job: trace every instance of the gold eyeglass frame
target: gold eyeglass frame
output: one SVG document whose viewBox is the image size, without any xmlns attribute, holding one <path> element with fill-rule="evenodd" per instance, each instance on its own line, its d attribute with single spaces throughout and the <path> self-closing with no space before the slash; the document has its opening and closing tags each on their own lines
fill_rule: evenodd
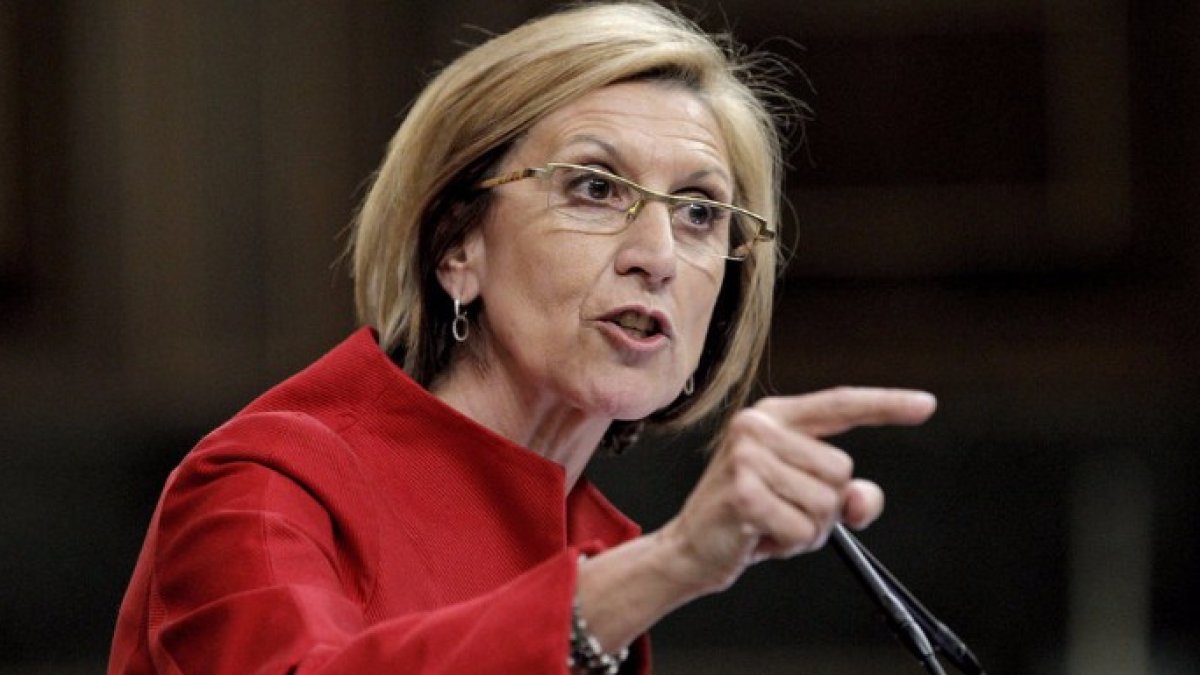
<svg viewBox="0 0 1200 675">
<path fill-rule="evenodd" d="M 647 201 L 656 201 L 664 203 L 672 213 L 680 204 L 698 204 L 724 209 L 749 219 L 758 224 L 758 228 L 747 240 L 725 255 L 709 253 L 716 257 L 737 262 L 747 259 L 756 243 L 775 240 L 776 233 L 765 218 L 753 212 L 731 204 L 703 198 L 668 194 L 654 191 L 626 178 L 598 168 L 570 163 L 550 162 L 544 167 L 525 168 L 482 180 L 476 185 L 477 189 L 488 189 L 533 177 L 544 177 L 556 169 L 573 169 L 592 173 L 631 189 L 641 197 L 625 211 L 627 223 L 636 217 Z"/>
</svg>

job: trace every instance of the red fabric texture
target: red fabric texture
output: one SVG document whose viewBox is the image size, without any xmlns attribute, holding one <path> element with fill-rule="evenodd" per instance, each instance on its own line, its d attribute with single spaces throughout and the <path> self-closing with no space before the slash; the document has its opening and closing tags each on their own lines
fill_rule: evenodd
<svg viewBox="0 0 1200 675">
<path fill-rule="evenodd" d="M 364 328 L 307 369 L 273 389 L 200 442 L 168 479 L 120 611 L 108 668 L 108 674 L 279 673 L 564 674 L 578 553 L 596 552 L 639 535 L 639 530 L 583 479 L 565 496 L 562 467 L 502 438 L 451 409 L 410 380 L 378 347 L 371 331 Z M 648 649 L 645 638 L 637 640 L 628 671 L 649 673 Z"/>
</svg>

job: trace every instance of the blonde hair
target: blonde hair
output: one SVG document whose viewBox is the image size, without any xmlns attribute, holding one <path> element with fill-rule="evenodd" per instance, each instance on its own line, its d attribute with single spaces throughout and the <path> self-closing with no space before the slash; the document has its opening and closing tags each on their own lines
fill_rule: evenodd
<svg viewBox="0 0 1200 675">
<path fill-rule="evenodd" d="M 387 155 L 354 221 L 351 244 L 357 308 L 361 321 L 377 328 L 382 348 L 394 355 L 413 379 L 427 387 L 449 364 L 454 343 L 450 336 L 451 302 L 437 281 L 436 266 L 450 248 L 481 222 L 490 194 L 473 188 L 502 159 L 515 140 L 550 113 L 592 91 L 622 81 L 649 79 L 683 84 L 708 103 L 725 141 L 736 185 L 735 202 L 777 224 L 780 207 L 781 150 L 776 121 L 761 95 L 771 85 L 753 79 L 749 60 L 672 11 L 647 2 L 582 5 L 537 19 L 473 48 L 446 67 L 419 96 L 388 146 Z M 717 412 L 722 419 L 744 404 L 750 392 L 769 328 L 778 249 L 774 243 L 759 243 L 747 260 L 729 265 L 695 376 L 695 391 L 647 419 L 653 426 L 675 428 L 689 425 Z M 609 437 L 629 437 L 630 424 L 615 422 Z"/>
</svg>

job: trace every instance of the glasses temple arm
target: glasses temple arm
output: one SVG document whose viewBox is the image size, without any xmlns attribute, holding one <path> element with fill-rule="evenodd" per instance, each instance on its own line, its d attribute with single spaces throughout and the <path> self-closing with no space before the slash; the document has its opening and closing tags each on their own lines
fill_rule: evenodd
<svg viewBox="0 0 1200 675">
<path fill-rule="evenodd" d="M 514 182 L 539 175 L 544 170 L 536 168 L 526 168 L 482 180 L 475 186 L 479 189 L 488 189 Z"/>
</svg>

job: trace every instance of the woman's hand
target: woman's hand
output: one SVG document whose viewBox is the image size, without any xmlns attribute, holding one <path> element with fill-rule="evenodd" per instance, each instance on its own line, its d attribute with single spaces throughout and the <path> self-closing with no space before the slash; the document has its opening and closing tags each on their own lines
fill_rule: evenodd
<svg viewBox="0 0 1200 675">
<path fill-rule="evenodd" d="M 734 582 L 749 565 L 766 558 L 785 558 L 822 547 L 833 525 L 839 521 L 863 529 L 881 514 L 884 500 L 882 490 L 872 482 L 853 478 L 853 462 L 847 453 L 819 439 L 867 425 L 914 425 L 925 421 L 935 410 L 936 400 L 927 393 L 908 390 L 843 387 L 800 396 L 766 398 L 734 415 L 725 439 L 680 514 L 655 535 L 677 551 L 671 573 L 676 582 L 702 593 L 722 590 Z"/>
<path fill-rule="evenodd" d="M 931 415 L 937 403 L 930 394 L 906 390 L 844 387 L 801 396 L 768 398 L 734 415 L 724 441 L 679 514 L 658 531 L 618 546 L 581 563 L 576 592 L 590 629 L 608 652 L 623 646 L 671 610 L 696 597 L 728 588 L 748 566 L 762 559 L 788 557 L 821 547 L 837 521 L 862 529 L 882 513 L 884 493 L 872 482 L 853 478 L 853 463 L 846 453 L 820 439 L 864 425 L 919 424 Z"/>
</svg>

